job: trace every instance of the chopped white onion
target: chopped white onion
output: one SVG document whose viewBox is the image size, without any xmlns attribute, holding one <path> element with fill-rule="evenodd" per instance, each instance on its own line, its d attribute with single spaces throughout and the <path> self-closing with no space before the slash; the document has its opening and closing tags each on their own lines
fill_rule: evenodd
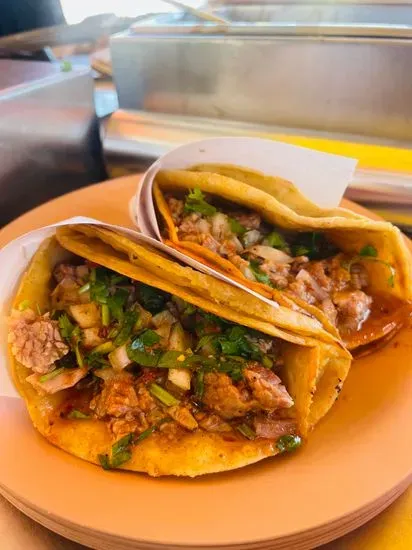
<svg viewBox="0 0 412 550">
<path fill-rule="evenodd" d="M 69 306 L 69 311 L 71 315 L 79 326 L 83 329 L 90 328 L 96 326 L 100 324 L 100 312 L 98 306 L 93 302 L 90 303 L 73 305 Z"/>
<path fill-rule="evenodd" d="M 245 247 L 247 248 L 251 246 L 256 244 L 261 238 L 261 233 L 257 230 L 250 230 L 245 233 L 242 238 Z"/>
<path fill-rule="evenodd" d="M 126 345 L 122 346 L 117 348 L 112 352 L 108 356 L 109 361 L 113 368 L 113 369 L 118 371 L 124 369 L 133 362 L 128 357 Z"/>
<path fill-rule="evenodd" d="M 152 324 L 157 328 L 158 328 L 162 325 L 166 324 L 167 325 L 171 325 L 176 322 L 176 318 L 173 315 L 169 310 L 165 310 L 157 314 L 152 317 Z"/>
<path fill-rule="evenodd" d="M 184 390 L 190 390 L 191 384 L 191 374 L 190 370 L 186 368 L 181 369 L 177 369 L 169 369 L 168 374 L 168 380 L 178 387 Z"/>
<path fill-rule="evenodd" d="M 219 213 L 215 213 L 211 219 L 212 223 L 212 235 L 219 241 L 224 239 L 227 235 L 231 233 L 231 230 L 228 218 L 225 214 Z"/>
<path fill-rule="evenodd" d="M 283 251 L 268 246 L 260 245 L 256 245 L 248 248 L 247 252 L 251 253 L 257 256 L 276 263 L 282 263 L 284 264 L 293 262 L 294 259 Z"/>
</svg>

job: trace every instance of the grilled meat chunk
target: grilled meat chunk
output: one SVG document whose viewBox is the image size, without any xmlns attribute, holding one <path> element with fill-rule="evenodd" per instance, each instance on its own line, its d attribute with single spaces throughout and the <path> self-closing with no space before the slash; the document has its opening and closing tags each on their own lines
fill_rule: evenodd
<svg viewBox="0 0 412 550">
<path fill-rule="evenodd" d="M 29 308 L 24 311 L 13 310 L 9 322 L 9 329 L 8 340 L 11 345 L 12 353 L 21 364 L 39 374 L 44 374 L 53 370 L 54 363 L 69 352 L 69 348 L 63 340 L 60 334 L 57 321 L 51 320 L 49 314 L 38 316 Z"/>
</svg>

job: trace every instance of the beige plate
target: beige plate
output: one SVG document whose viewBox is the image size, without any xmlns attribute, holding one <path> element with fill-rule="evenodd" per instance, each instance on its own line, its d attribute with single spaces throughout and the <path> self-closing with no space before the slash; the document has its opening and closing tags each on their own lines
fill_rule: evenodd
<svg viewBox="0 0 412 550">
<path fill-rule="evenodd" d="M 381 351 L 354 363 L 347 382 L 333 410 L 315 431 L 306 445 L 294 455 L 274 458 L 236 472 L 209 476 L 193 480 L 164 478 L 152 479 L 144 475 L 104 471 L 97 467 L 81 461 L 51 446 L 34 432 L 21 401 L 0 399 L 0 484 L 1 492 L 18 507 L 45 525 L 74 539 L 100 549 L 151 548 L 155 543 L 168 546 L 245 545 L 254 548 L 310 548 L 339 536 L 370 519 L 389 504 L 407 485 L 412 473 L 412 426 L 410 419 L 412 396 L 412 341 L 410 329 L 405 329 Z M 90 215 L 117 223 L 127 223 L 126 213 L 119 214 L 120 204 L 126 205 L 137 180 L 125 179 L 88 188 L 46 204 L 9 226 L 0 236 L 2 240 L 37 226 L 78 214 Z M 109 198 L 113 215 L 107 209 Z"/>
</svg>

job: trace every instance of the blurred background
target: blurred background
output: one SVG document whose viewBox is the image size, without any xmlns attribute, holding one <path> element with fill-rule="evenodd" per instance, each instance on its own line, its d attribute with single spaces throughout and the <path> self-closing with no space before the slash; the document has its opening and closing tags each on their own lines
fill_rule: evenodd
<svg viewBox="0 0 412 550">
<path fill-rule="evenodd" d="M 251 135 L 277 139 L 361 159 L 346 196 L 369 206 L 410 232 L 412 196 L 412 3 L 408 0 L 338 0 L 229 0 L 223 1 L 121 0 L 0 0 L 0 226 L 44 201 L 83 186 L 130 173 L 143 171 L 160 155 L 186 141 L 221 135 Z"/>
<path fill-rule="evenodd" d="M 168 5 L 161 0 L 86 0 L 80 3 L 69 0 L 61 0 L 61 5 L 65 19 L 68 24 L 73 24 L 81 22 L 88 17 L 102 13 L 113 13 L 117 16 L 122 17 L 132 17 L 152 12 L 169 12 L 174 10 L 173 6 Z M 201 0 L 189 0 L 184 3 L 193 8 L 202 6 L 205 2 Z"/>
</svg>

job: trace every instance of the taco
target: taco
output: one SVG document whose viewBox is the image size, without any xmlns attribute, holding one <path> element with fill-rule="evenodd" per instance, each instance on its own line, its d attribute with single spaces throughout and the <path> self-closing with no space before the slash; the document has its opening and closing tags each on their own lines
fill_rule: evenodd
<svg viewBox="0 0 412 550">
<path fill-rule="evenodd" d="M 285 330 L 275 325 L 267 308 L 259 318 L 254 313 L 261 309 L 261 301 L 230 285 L 177 264 L 150 248 L 135 243 L 112 231 L 92 226 L 73 226 L 57 228 L 56 235 L 40 246 L 20 284 L 9 320 L 9 344 L 13 379 L 26 404 L 34 425 L 50 442 L 74 455 L 109 469 L 118 468 L 158 475 L 194 476 L 238 468 L 284 451 L 293 450 L 332 406 L 348 373 L 351 356 L 338 344 L 300 335 L 293 326 Z M 244 304 L 240 310 L 234 307 L 236 299 Z M 249 304 L 250 316 L 244 312 L 245 305 Z M 183 279 L 194 284 L 180 284 Z"/>
<path fill-rule="evenodd" d="M 154 197 L 164 242 L 169 245 L 229 276 L 233 279 L 285 306 L 301 308 L 320 321 L 325 329 L 336 335 L 337 330 L 348 348 L 359 353 L 373 350 L 375 345 L 395 334 L 409 317 L 412 291 L 410 253 L 398 229 L 386 222 L 375 221 L 341 208 L 322 209 L 309 201 L 288 182 L 236 167 L 202 165 L 190 170 L 162 170 L 155 176 Z"/>
</svg>

